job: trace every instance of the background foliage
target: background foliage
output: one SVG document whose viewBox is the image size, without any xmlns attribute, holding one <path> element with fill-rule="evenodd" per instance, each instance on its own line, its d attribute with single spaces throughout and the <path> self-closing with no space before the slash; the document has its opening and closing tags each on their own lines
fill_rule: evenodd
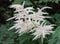
<svg viewBox="0 0 60 44">
<path fill-rule="evenodd" d="M 32 38 L 35 37 L 30 35 L 31 33 L 26 34 L 26 32 L 24 35 L 20 36 L 17 36 L 20 34 L 16 33 L 15 34 L 16 30 L 14 29 L 10 31 L 8 31 L 9 27 L 11 27 L 14 23 L 12 21 L 6 22 L 6 18 L 7 19 L 13 16 L 13 13 L 14 9 L 8 7 L 10 6 L 8 5 L 15 4 L 13 3 L 18 4 L 22 4 L 23 1 L 26 1 L 25 6 L 25 7 L 30 6 L 32 6 L 36 8 L 37 7 L 42 8 L 44 6 L 49 6 L 53 8 L 51 9 L 47 9 L 43 11 L 47 11 L 49 14 L 49 16 L 53 17 L 51 19 L 47 19 L 47 23 L 50 22 L 48 23 L 56 24 L 56 27 L 54 29 L 55 32 L 53 32 L 55 33 L 48 36 L 48 34 L 44 40 L 44 43 L 43 44 L 60 44 L 60 0 L 11 0 L 13 1 L 5 0 L 0 0 L 0 44 L 42 44 L 41 40 L 41 39 L 36 40 L 32 41 Z"/>
</svg>

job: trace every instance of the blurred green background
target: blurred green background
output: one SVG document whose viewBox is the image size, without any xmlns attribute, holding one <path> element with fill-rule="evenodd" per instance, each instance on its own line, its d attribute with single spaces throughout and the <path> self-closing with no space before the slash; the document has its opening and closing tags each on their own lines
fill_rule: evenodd
<svg viewBox="0 0 60 44">
<path fill-rule="evenodd" d="M 42 44 L 42 40 L 41 42 L 41 39 L 36 40 L 32 41 L 32 38 L 35 37 L 30 35 L 31 33 L 26 34 L 28 33 L 23 34 L 25 35 L 19 36 L 18 35 L 20 34 L 16 33 L 14 33 L 18 30 L 14 29 L 10 31 L 7 30 L 12 26 L 13 26 L 14 22 L 11 22 L 15 20 L 12 20 L 7 22 L 6 20 L 11 17 L 13 17 L 14 11 L 16 9 L 10 8 L 9 7 L 10 5 L 15 4 L 21 4 L 24 2 L 22 1 L 26 1 L 25 6 L 26 7 L 33 6 L 35 8 L 40 7 L 41 8 L 45 6 L 49 6 L 53 8 L 51 9 L 49 9 L 43 10 L 49 13 L 48 17 L 49 16 L 53 17 L 50 19 L 46 19 L 47 21 L 47 23 L 56 24 L 57 25 L 54 29 L 55 33 L 48 36 L 48 34 L 44 40 L 44 43 L 43 44 L 56 44 L 60 44 L 60 0 L 4 0 L 0 0 L 0 44 Z"/>
</svg>

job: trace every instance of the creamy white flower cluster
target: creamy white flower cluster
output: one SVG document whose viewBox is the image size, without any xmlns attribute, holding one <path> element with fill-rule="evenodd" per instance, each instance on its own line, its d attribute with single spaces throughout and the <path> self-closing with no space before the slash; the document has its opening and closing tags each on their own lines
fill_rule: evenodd
<svg viewBox="0 0 60 44">
<path fill-rule="evenodd" d="M 7 21 L 8 21 L 15 18 L 17 20 L 13 22 L 15 22 L 14 26 L 12 26 L 9 30 L 13 29 L 14 28 L 19 30 L 15 31 L 20 33 L 20 36 L 25 33 L 36 31 L 31 35 L 35 35 L 34 39 L 33 40 L 40 38 L 42 36 L 44 38 L 46 37 L 44 36 L 48 34 L 48 36 L 51 32 L 52 33 L 54 32 L 52 30 L 54 25 L 53 24 L 49 25 L 46 25 L 45 20 L 45 18 L 52 18 L 48 16 L 43 16 L 43 14 L 49 14 L 45 12 L 43 12 L 41 11 L 47 8 L 52 8 L 50 7 L 44 7 L 40 9 L 38 8 L 37 7 L 38 11 L 36 12 L 33 11 L 33 7 L 28 7 L 24 8 L 24 6 L 25 2 L 24 1 L 22 5 L 18 4 L 11 5 L 10 8 L 14 8 L 17 9 L 13 12 L 19 12 L 16 14 L 14 14 L 14 17 L 8 19 Z M 32 14 L 29 13 L 32 12 Z M 42 20 L 42 24 L 41 22 Z"/>
</svg>

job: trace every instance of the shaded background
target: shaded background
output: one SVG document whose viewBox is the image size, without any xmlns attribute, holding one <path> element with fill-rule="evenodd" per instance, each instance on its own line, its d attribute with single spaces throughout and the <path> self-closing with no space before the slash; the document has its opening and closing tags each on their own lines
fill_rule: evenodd
<svg viewBox="0 0 60 44">
<path fill-rule="evenodd" d="M 42 39 L 40 39 L 33 41 L 32 42 L 32 38 L 35 37 L 30 35 L 31 33 L 26 34 L 28 33 L 23 34 L 25 35 L 19 36 L 18 35 L 20 34 L 16 33 L 15 34 L 16 30 L 14 29 L 10 31 L 7 30 L 15 23 L 11 21 L 15 21 L 13 20 L 7 22 L 6 20 L 11 17 L 13 17 L 13 14 L 15 13 L 13 13 L 15 9 L 11 8 L 9 8 L 10 5 L 15 3 L 16 4 L 21 4 L 24 2 L 22 1 L 26 1 L 25 6 L 26 7 L 33 6 L 36 10 L 37 7 L 41 8 L 45 6 L 48 6 L 53 8 L 51 9 L 45 9 L 44 11 L 48 12 L 49 14 L 47 15 L 53 17 L 50 19 L 46 19 L 47 21 L 47 23 L 56 24 L 57 25 L 54 29 L 55 33 L 50 35 L 49 37 L 48 34 L 44 40 L 44 43 L 43 44 L 60 44 L 60 0 L 4 0 L 0 0 L 0 44 L 42 44 L 41 40 Z"/>
</svg>

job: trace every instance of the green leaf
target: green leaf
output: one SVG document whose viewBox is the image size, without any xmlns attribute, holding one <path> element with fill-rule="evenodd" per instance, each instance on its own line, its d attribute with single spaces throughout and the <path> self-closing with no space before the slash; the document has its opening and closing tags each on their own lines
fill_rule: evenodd
<svg viewBox="0 0 60 44">
<path fill-rule="evenodd" d="M 55 44 L 60 43 L 59 40 L 60 42 L 60 27 L 59 25 L 56 29 L 54 35 L 53 33 L 51 40 L 50 38 L 48 44 Z"/>
<path fill-rule="evenodd" d="M 31 0 L 26 0 L 27 1 L 24 0 L 15 0 L 14 3 L 17 4 L 21 4 L 25 1 L 25 6 L 31 5 L 33 4 L 29 1 Z"/>
</svg>

